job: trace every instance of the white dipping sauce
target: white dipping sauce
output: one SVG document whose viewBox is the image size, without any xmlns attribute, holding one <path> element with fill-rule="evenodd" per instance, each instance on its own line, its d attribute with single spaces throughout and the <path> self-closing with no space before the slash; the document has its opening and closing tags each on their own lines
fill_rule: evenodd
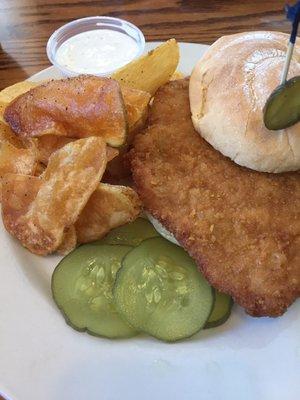
<svg viewBox="0 0 300 400">
<path fill-rule="evenodd" d="M 139 48 L 135 40 L 127 35 L 120 32 L 106 29 L 93 30 L 80 33 L 66 40 L 57 50 L 56 57 L 56 61 L 63 66 L 77 73 L 92 74 L 106 73 L 121 67 L 131 61 L 137 55 Z"/>
</svg>

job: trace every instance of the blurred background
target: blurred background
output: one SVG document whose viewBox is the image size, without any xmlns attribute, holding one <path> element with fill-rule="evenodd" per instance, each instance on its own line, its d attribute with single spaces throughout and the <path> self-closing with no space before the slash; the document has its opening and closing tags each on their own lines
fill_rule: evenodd
<svg viewBox="0 0 300 400">
<path fill-rule="evenodd" d="M 279 0 L 150 0 L 4 0 L 0 0 L 0 89 L 26 78 L 50 65 L 46 55 L 46 42 L 53 31 L 62 25 L 74 19 L 95 15 L 105 15 L 123 18 L 137 25 L 143 32 L 147 41 L 156 41 L 168 39 L 173 37 L 180 41 L 210 44 L 222 35 L 252 30 L 276 30 L 289 32 L 290 25 L 286 20 L 284 12 L 285 1 Z"/>
<path fill-rule="evenodd" d="M 47 40 L 53 31 L 65 23 L 74 19 L 94 15 L 105 15 L 124 18 L 139 26 L 144 33 L 147 40 L 162 40 L 174 37 L 180 41 L 204 43 L 209 44 L 222 35 L 249 30 L 279 30 L 287 32 L 289 28 L 283 11 L 285 2 L 281 0 L 254 0 L 250 1 L 236 0 L 174 0 L 170 1 L 160 0 L 65 0 L 0 0 L 0 89 L 25 78 L 50 65 L 45 50 Z"/>
</svg>

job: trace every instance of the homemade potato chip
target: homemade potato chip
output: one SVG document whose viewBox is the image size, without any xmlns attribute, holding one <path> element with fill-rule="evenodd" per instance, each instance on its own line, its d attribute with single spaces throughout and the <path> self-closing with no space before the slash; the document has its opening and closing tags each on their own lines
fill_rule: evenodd
<svg viewBox="0 0 300 400">
<path fill-rule="evenodd" d="M 7 142 L 2 142 L 0 145 L 0 175 L 2 178 L 5 173 L 12 173 L 29 174 L 27 175 L 33 174 L 36 164 L 36 153 L 34 148 L 23 149 L 14 147 L 13 145 Z"/>
<path fill-rule="evenodd" d="M 42 184 L 42 180 L 37 177 L 27 175 L 13 174 L 6 174 L 2 180 L 2 216 L 4 225 L 6 229 L 10 234 L 18 239 L 23 243 L 27 241 L 28 231 L 30 229 L 23 221 Z M 39 241 L 39 234 L 34 235 L 32 232 L 31 244 L 30 247 L 34 246 L 34 240 Z M 30 228 L 34 231 L 34 225 Z"/>
<path fill-rule="evenodd" d="M 35 139 L 38 152 L 38 157 L 39 161 L 46 165 L 47 165 L 49 158 L 52 154 L 53 153 L 61 148 L 65 145 L 75 140 L 75 139 L 70 138 L 61 136 L 49 135 L 45 135 Z"/>
<path fill-rule="evenodd" d="M 58 254 L 64 255 L 68 254 L 70 252 L 76 247 L 77 241 L 76 231 L 74 225 L 70 225 L 72 226 L 65 228 L 64 234 L 63 235 L 62 242 L 56 250 Z"/>
<path fill-rule="evenodd" d="M 11 144 L 7 142 L 2 142 L 0 145 L 0 200 L 1 198 L 1 182 L 4 175 L 10 173 L 32 175 L 34 174 L 37 162 L 36 161 L 36 153 L 34 148 L 30 148 L 26 149 L 22 148 L 16 148 Z"/>
<path fill-rule="evenodd" d="M 38 152 L 38 160 L 45 165 L 47 165 L 49 158 L 53 153 L 61 148 L 65 145 L 71 142 L 77 140 L 75 139 L 60 136 L 50 135 L 45 135 L 31 140 L 35 140 L 36 145 Z M 108 146 L 106 147 L 107 157 L 107 162 L 113 159 L 118 156 L 119 152 L 117 149 Z"/>
<path fill-rule="evenodd" d="M 5 109 L 8 104 L 9 103 L 7 103 L 0 101 L 0 122 L 5 122 L 4 119 L 4 113 Z"/>
<path fill-rule="evenodd" d="M 120 69 L 113 74 L 112 78 L 120 82 L 121 86 L 125 86 L 145 91 L 153 95 L 159 87 L 168 82 L 176 70 L 179 60 L 179 48 L 175 39 L 170 39 L 154 49 L 147 54 L 131 62 Z"/>
<path fill-rule="evenodd" d="M 17 97 L 27 92 L 39 84 L 25 80 L 17 83 L 6 88 L 1 91 L 0 92 L 0 102 L 1 104 L 5 103 L 8 104 L 12 101 Z"/>
<path fill-rule="evenodd" d="M 97 188 L 91 196 L 75 224 L 78 243 L 84 243 L 96 240 L 101 238 L 112 229 L 129 222 L 135 219 L 141 211 L 141 203 L 138 196 L 134 190 L 128 187 L 122 186 L 117 186 L 101 183 L 100 183 Z"/>
<path fill-rule="evenodd" d="M 5 190 L 3 198 L 3 203 L 2 207 L 3 211 L 3 221 L 7 230 L 14 235 L 14 227 L 15 221 L 19 220 L 19 218 L 26 214 L 31 204 L 34 200 L 42 184 L 42 180 L 36 177 L 26 175 L 6 174 L 4 179 L 4 183 L 3 183 Z M 57 253 L 64 255 L 73 250 L 76 246 L 77 240 L 75 227 L 73 225 L 65 229 L 62 240 L 62 242 L 57 249 Z"/>
<path fill-rule="evenodd" d="M 14 134 L 14 133 L 9 126 L 4 122 L 0 121 L 0 142 L 7 142 L 18 148 L 24 148 L 25 146 L 24 142 Z"/>
<path fill-rule="evenodd" d="M 77 77 L 60 80 L 53 80 L 36 87 L 20 96 L 6 107 L 4 114 L 4 119 L 11 127 L 14 132 L 23 137 L 37 137 L 45 135 L 52 135 L 79 138 L 94 136 L 102 137 L 109 145 L 119 147 L 126 141 L 127 124 L 124 103 L 119 84 L 112 79 L 83 75 Z"/>
<path fill-rule="evenodd" d="M 34 253 L 43 255 L 51 253 L 57 249 L 62 242 L 65 228 L 73 225 L 91 195 L 98 185 L 106 166 L 106 143 L 100 138 L 92 137 L 85 139 L 77 140 L 66 145 L 51 156 L 46 169 L 40 177 L 31 177 L 34 184 L 33 189 L 28 183 L 27 194 L 32 200 L 30 207 L 25 208 L 25 212 L 16 214 L 15 209 L 18 202 L 22 205 L 22 196 L 26 195 L 20 190 L 13 192 L 16 184 L 5 181 L 2 213 L 5 226 L 10 233 L 21 241 L 24 246 Z M 40 187 L 36 190 L 37 182 L 41 182 Z M 11 188 L 10 193 L 7 193 L 7 187 Z M 35 197 L 31 192 L 35 190 Z"/>
<path fill-rule="evenodd" d="M 43 207 L 47 208 L 47 214 L 53 214 L 54 225 L 57 225 L 55 220 L 59 216 L 60 220 L 59 225 L 64 220 L 64 226 L 68 226 L 75 222 L 76 218 L 92 193 L 97 187 L 98 183 L 104 172 L 106 164 L 106 147 L 105 142 L 100 138 L 92 137 L 75 141 L 66 145 L 51 156 L 49 160 L 48 165 L 42 176 L 45 183 L 39 192 L 32 211 L 36 209 L 39 213 Z M 52 204 L 43 204 L 48 194 L 51 198 Z"/>
</svg>

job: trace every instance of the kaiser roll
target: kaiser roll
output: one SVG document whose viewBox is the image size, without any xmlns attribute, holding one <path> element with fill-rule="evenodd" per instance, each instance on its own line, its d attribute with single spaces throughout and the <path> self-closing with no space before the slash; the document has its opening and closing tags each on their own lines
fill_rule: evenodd
<svg viewBox="0 0 300 400">
<path fill-rule="evenodd" d="M 279 32 L 249 32 L 222 37 L 213 44 L 199 61 L 191 74 L 189 91 L 192 118 L 195 129 L 216 149 L 240 165 L 259 171 L 272 172 L 277 173 L 287 171 L 294 171 L 300 169 L 300 123 L 279 131 L 270 131 L 264 126 L 263 117 L 263 107 L 271 93 L 280 82 L 280 77 L 284 62 L 289 36 Z M 290 67 L 289 78 L 300 74 L 300 46 L 296 45 Z"/>
</svg>

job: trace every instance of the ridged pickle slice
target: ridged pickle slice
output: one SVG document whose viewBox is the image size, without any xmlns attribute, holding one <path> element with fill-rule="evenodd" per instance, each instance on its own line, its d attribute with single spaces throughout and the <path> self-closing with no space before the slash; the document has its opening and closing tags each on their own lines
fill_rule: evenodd
<svg viewBox="0 0 300 400">
<path fill-rule="evenodd" d="M 130 337 L 136 335 L 137 331 L 126 323 L 118 314 L 113 303 L 113 287 L 116 275 L 121 265 L 121 259 L 133 248 L 129 246 L 113 245 L 98 245 L 98 246 L 87 244 L 78 248 L 68 255 L 59 263 L 54 272 L 52 278 L 52 291 L 54 300 L 62 312 L 68 324 L 78 331 L 86 331 L 93 335 L 111 338 L 117 338 Z"/>
<path fill-rule="evenodd" d="M 266 127 L 270 130 L 279 130 L 287 128 L 297 123 L 300 119 L 300 76 L 292 78 L 274 90 L 270 96 L 264 108 L 264 123 Z"/>
<path fill-rule="evenodd" d="M 136 246 L 140 244 L 144 240 L 153 237 L 158 237 L 159 233 L 157 232 L 149 221 L 143 218 L 138 218 L 132 222 L 112 230 L 102 239 L 94 243 L 120 244 L 125 245 Z"/>
<path fill-rule="evenodd" d="M 175 341 L 189 337 L 204 327 L 211 313 L 214 303 L 214 291 L 197 269 L 195 262 L 183 249 L 162 238 L 152 238 L 143 241 L 139 246 L 131 250 L 124 258 L 122 262 L 122 268 L 118 271 L 114 289 L 115 305 L 120 314 L 134 327 L 164 341 Z"/>
<path fill-rule="evenodd" d="M 215 301 L 213 309 L 211 314 L 204 328 L 207 329 L 207 328 L 211 328 L 219 326 L 223 324 L 227 321 L 231 314 L 231 310 L 232 308 L 233 302 L 232 298 L 228 295 L 215 290 Z"/>
</svg>

